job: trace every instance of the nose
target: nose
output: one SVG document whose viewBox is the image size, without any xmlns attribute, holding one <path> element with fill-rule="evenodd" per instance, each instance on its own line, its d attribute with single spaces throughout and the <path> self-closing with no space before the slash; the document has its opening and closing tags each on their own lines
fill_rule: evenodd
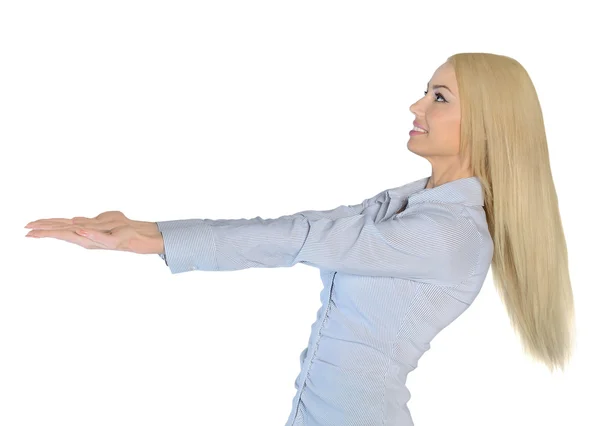
<svg viewBox="0 0 600 426">
<path fill-rule="evenodd" d="M 410 112 L 414 115 L 415 115 L 417 121 L 421 121 L 423 116 L 425 115 L 422 109 L 419 105 L 419 102 L 416 102 L 409 107 Z"/>
<path fill-rule="evenodd" d="M 421 116 L 423 115 L 422 111 L 421 102 L 420 104 L 421 99 L 416 102 L 412 104 L 409 108 L 410 111 L 416 116 Z"/>
</svg>

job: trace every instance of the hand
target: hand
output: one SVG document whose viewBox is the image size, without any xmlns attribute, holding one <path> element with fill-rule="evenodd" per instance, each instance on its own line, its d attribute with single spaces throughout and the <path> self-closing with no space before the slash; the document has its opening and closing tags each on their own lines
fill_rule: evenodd
<svg viewBox="0 0 600 426">
<path fill-rule="evenodd" d="M 24 226 L 33 230 L 26 235 L 38 238 L 51 237 L 79 245 L 87 249 L 99 249 L 125 251 L 141 254 L 164 254 L 164 242 L 162 236 L 154 222 L 147 222 L 130 220 L 121 211 L 109 211 L 100 214 L 94 218 L 76 217 L 69 219 L 54 218 L 36 220 Z"/>
</svg>

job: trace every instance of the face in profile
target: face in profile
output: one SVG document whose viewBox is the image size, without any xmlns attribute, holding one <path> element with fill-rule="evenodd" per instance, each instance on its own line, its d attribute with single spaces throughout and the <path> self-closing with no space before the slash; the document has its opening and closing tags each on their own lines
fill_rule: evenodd
<svg viewBox="0 0 600 426">
<path fill-rule="evenodd" d="M 461 115 L 457 83 L 453 67 L 450 63 L 446 62 L 437 69 L 429 82 L 424 96 L 410 107 L 410 111 L 415 115 L 415 120 L 421 128 L 425 129 L 428 133 L 419 133 L 415 135 L 411 135 L 407 146 L 410 151 L 429 160 L 434 168 L 438 167 L 442 169 L 453 168 L 452 163 L 458 164 L 458 157 L 460 137 L 460 123 Z"/>
</svg>

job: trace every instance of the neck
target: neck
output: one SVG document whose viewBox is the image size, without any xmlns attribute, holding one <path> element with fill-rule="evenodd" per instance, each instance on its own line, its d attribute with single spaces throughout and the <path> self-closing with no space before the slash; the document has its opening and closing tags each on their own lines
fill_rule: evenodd
<svg viewBox="0 0 600 426">
<path fill-rule="evenodd" d="M 433 171 L 432 174 L 429 178 L 425 189 L 431 189 L 452 181 L 460 179 L 475 176 L 471 173 L 465 172 L 458 174 L 447 175 L 449 174 L 436 175 Z"/>
</svg>

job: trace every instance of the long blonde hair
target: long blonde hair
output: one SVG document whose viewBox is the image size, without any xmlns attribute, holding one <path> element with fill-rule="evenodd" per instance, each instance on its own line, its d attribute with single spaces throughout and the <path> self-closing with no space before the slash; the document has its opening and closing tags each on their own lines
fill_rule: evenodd
<svg viewBox="0 0 600 426">
<path fill-rule="evenodd" d="M 525 354 L 546 365 L 552 373 L 558 366 L 563 372 L 572 355 L 575 338 L 575 317 L 573 297 L 569 273 L 567 247 L 559 210 L 558 200 L 551 172 L 547 142 L 541 107 L 533 84 L 523 65 L 509 57 L 485 53 L 459 53 L 448 58 L 448 62 L 454 67 L 460 96 L 461 121 L 460 157 L 463 162 L 469 157 L 473 175 L 478 177 L 484 190 L 484 205 L 489 231 L 494 243 L 494 252 L 491 265 L 493 281 L 508 314 L 511 325 L 520 338 Z"/>
</svg>

